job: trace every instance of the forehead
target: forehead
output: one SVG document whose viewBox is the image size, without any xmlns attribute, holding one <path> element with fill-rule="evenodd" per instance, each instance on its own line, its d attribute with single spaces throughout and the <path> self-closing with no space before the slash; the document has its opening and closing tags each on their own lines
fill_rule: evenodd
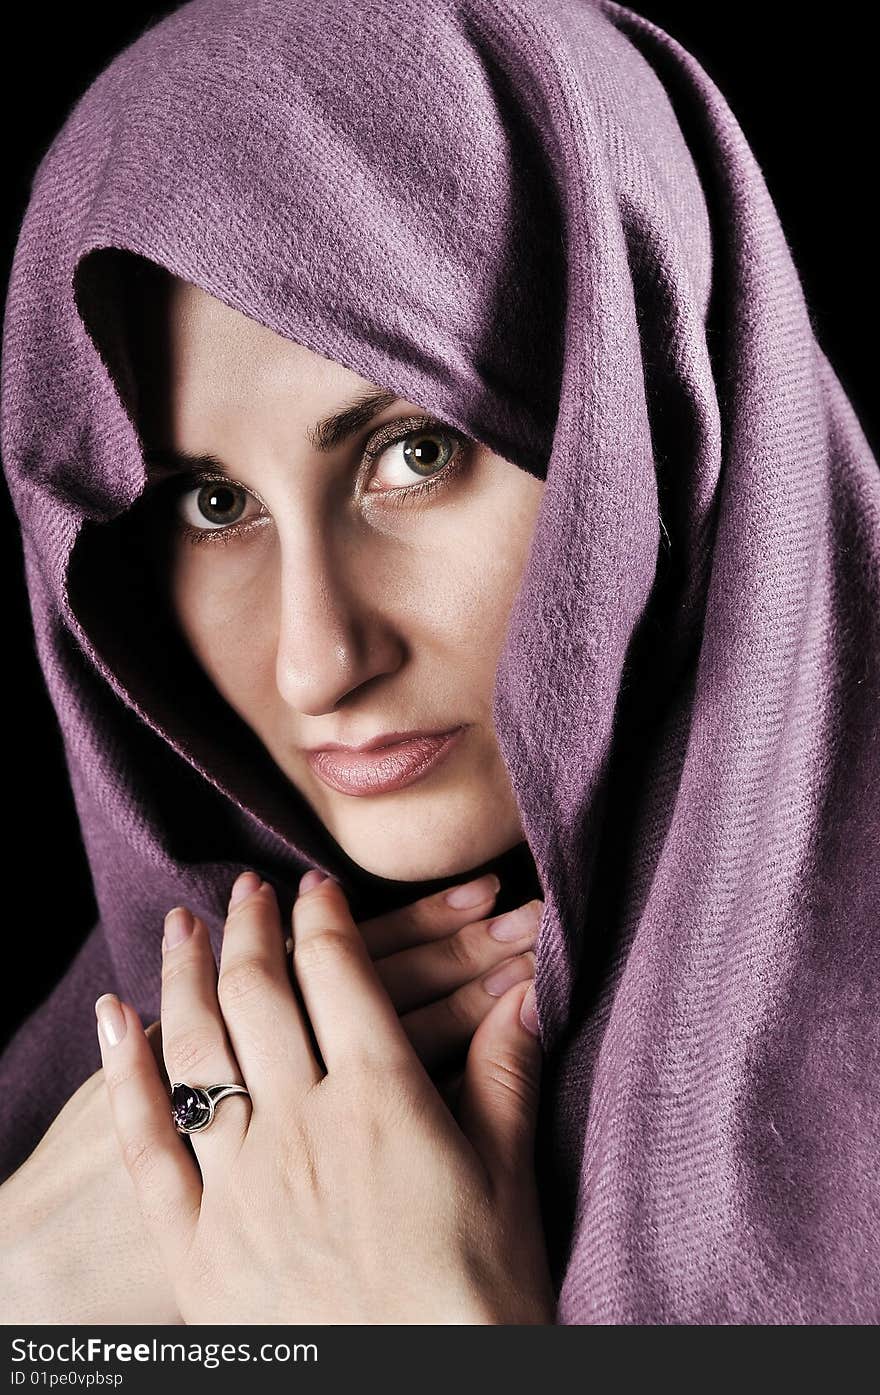
<svg viewBox="0 0 880 1395">
<path fill-rule="evenodd" d="M 396 396 L 340 364 L 278 334 L 195 285 L 156 267 L 136 287 L 130 309 L 131 342 L 139 391 L 139 414 L 144 432 L 159 438 L 168 437 L 174 416 L 261 410 L 305 417 L 314 424 L 345 406 L 357 425 L 394 403 Z M 319 432 L 323 442 L 329 432 Z"/>
</svg>

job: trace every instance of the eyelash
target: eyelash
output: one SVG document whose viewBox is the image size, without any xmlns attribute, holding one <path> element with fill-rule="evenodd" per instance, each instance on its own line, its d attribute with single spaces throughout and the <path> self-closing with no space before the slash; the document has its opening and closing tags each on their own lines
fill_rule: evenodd
<svg viewBox="0 0 880 1395">
<path fill-rule="evenodd" d="M 363 456 L 372 464 L 389 448 L 413 436 L 429 432 L 448 435 L 459 447 L 447 463 L 434 475 L 412 485 L 381 491 L 394 508 L 418 501 L 435 489 L 446 486 L 465 467 L 470 449 L 475 443 L 460 432 L 433 418 L 426 417 L 391 423 L 379 431 L 364 449 Z M 230 543 L 263 524 L 268 515 L 263 514 L 254 519 L 220 528 L 196 529 L 175 517 L 175 528 L 193 544 Z M 223 475 L 195 472 L 188 473 L 177 481 L 175 499 L 199 485 L 215 482 L 231 485 L 254 497 L 245 487 Z"/>
</svg>

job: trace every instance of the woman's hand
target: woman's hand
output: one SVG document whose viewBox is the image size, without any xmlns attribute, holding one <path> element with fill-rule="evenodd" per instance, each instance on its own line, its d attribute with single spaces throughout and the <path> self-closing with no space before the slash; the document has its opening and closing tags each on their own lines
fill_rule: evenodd
<svg viewBox="0 0 880 1395">
<path fill-rule="evenodd" d="M 84 1082 L 65 1105 L 30 1156 L 0 1188 L 0 1255 L 4 1271 L 17 1274 L 15 1288 L 5 1296 L 0 1320 L 40 1323 L 117 1322 L 131 1324 L 170 1324 L 182 1322 L 160 1256 L 145 1228 L 132 1183 L 120 1157 L 101 1069 Z M 400 909 L 359 923 L 361 933 L 410 1038 L 452 1109 L 462 1074 L 457 1068 L 474 1031 L 495 1001 L 496 985 L 484 981 L 502 961 L 511 983 L 532 974 L 535 956 L 522 950 L 534 942 L 542 902 L 533 902 L 513 913 L 526 923 L 521 939 L 497 941 L 488 930 L 501 917 L 487 918 L 499 887 L 491 873 L 452 891 L 469 893 L 450 906 L 445 892 L 422 898 Z M 161 1030 L 158 1021 L 145 1029 L 158 1064 L 162 1068 Z"/>
<path fill-rule="evenodd" d="M 144 1226 L 135 1191 L 120 1156 L 102 1070 L 97 1070 L 72 1094 L 32 1153 L 0 1188 L 0 1268 L 15 1281 L 4 1286 L 0 1321 L 36 1324 L 77 1324 L 96 1322 L 132 1324 L 178 1324 L 182 1321 L 155 1242 Z M 161 1053 L 158 1024 L 149 1029 L 146 1050 Z"/>
<path fill-rule="evenodd" d="M 416 1051 L 449 1106 L 454 1109 L 461 1080 L 464 1057 L 473 1034 L 502 991 L 534 976 L 535 958 L 533 951 L 544 903 L 537 899 L 497 917 L 488 915 L 500 887 L 497 875 L 487 874 L 475 880 L 423 898 L 399 909 L 357 924 L 381 980 Z"/>
<path fill-rule="evenodd" d="M 455 1120 L 443 1103 L 402 1024 L 338 885 L 330 878 L 299 897 L 293 911 L 294 967 L 300 1004 L 289 983 L 277 903 L 268 883 L 229 907 L 218 979 L 205 927 L 182 910 L 168 915 L 166 934 L 189 921 L 191 934 L 164 952 L 161 1036 L 169 1078 L 199 1084 L 245 1082 L 251 1095 L 224 1098 L 210 1127 L 183 1140 L 173 1125 L 168 1094 L 135 1012 L 109 994 L 98 1000 L 99 1016 L 115 1013 L 124 1032 L 113 1044 L 100 1033 L 105 1075 L 119 1143 L 147 1224 L 161 1253 L 185 1322 L 551 1323 L 555 1310 L 533 1170 L 534 1126 L 541 1058 L 540 1043 L 519 1019 L 525 992 L 518 984 L 500 997 L 472 1036 Z"/>
</svg>

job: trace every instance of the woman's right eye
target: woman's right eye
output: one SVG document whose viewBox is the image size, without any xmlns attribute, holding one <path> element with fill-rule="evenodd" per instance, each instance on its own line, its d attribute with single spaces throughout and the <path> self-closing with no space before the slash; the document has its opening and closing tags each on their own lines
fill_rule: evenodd
<svg viewBox="0 0 880 1395">
<path fill-rule="evenodd" d="M 242 487 L 224 479 L 201 480 L 183 486 L 179 485 L 174 503 L 175 521 L 179 529 L 192 541 L 210 540 L 237 535 L 254 523 L 268 518 L 258 501 Z M 248 516 L 246 512 L 249 499 L 258 511 Z"/>
</svg>

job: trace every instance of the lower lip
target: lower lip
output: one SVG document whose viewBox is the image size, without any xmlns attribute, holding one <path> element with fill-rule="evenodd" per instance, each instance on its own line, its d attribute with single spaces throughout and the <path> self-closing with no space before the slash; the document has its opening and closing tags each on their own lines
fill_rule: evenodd
<svg viewBox="0 0 880 1395">
<path fill-rule="evenodd" d="M 367 796 L 399 789 L 414 783 L 436 767 L 449 753 L 463 735 L 465 728 L 460 727 L 448 733 L 433 737 L 425 736 L 370 751 L 348 753 L 340 750 L 324 750 L 310 753 L 308 758 L 311 768 L 324 783 L 338 792 L 356 796 Z"/>
</svg>

